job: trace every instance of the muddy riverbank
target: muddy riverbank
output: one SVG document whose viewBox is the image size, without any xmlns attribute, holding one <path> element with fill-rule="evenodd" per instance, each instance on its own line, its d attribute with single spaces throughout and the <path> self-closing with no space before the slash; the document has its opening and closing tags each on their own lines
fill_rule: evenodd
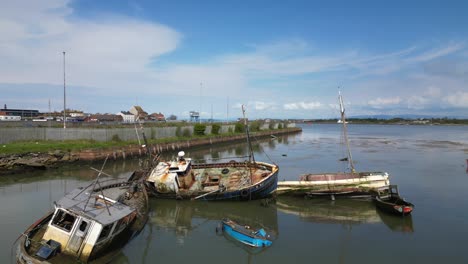
<svg viewBox="0 0 468 264">
<path fill-rule="evenodd" d="M 147 154 L 147 150 L 153 153 L 160 153 L 168 151 L 176 151 L 201 146 L 217 144 L 236 141 L 245 140 L 246 136 L 243 134 L 238 135 L 213 137 L 207 138 L 193 138 L 189 140 L 177 141 L 151 145 L 147 147 L 136 145 L 131 145 L 116 147 L 87 149 L 67 151 L 57 150 L 51 149 L 47 152 L 16 154 L 0 154 L 0 175 L 20 173 L 26 170 L 32 170 L 52 168 L 64 163 L 95 161 L 104 159 L 108 157 L 115 160 L 137 157 Z M 269 137 L 277 135 L 297 133 L 301 132 L 302 128 L 289 128 L 271 131 L 257 132 L 252 135 L 258 138 L 263 137 Z"/>
</svg>

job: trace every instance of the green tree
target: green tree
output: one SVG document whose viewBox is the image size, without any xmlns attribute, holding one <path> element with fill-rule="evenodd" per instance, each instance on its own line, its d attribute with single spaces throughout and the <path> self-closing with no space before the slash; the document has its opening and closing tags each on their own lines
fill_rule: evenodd
<svg viewBox="0 0 468 264">
<path fill-rule="evenodd" d="M 245 128 L 244 124 L 240 123 L 236 123 L 235 126 L 235 130 L 234 128 L 235 133 L 243 133 L 245 132 Z"/>
<path fill-rule="evenodd" d="M 260 131 L 260 122 L 258 121 L 254 121 L 250 123 L 250 131 L 255 132 Z"/>
<path fill-rule="evenodd" d="M 218 135 L 221 128 L 222 127 L 218 124 L 213 124 L 212 127 L 211 133 L 215 135 Z"/>
<path fill-rule="evenodd" d="M 184 128 L 182 132 L 182 136 L 188 138 L 186 137 L 191 137 L 191 132 L 189 128 Z"/>
<path fill-rule="evenodd" d="M 205 135 L 206 125 L 202 124 L 195 124 L 194 129 L 194 135 L 198 136 L 202 136 Z"/>
</svg>

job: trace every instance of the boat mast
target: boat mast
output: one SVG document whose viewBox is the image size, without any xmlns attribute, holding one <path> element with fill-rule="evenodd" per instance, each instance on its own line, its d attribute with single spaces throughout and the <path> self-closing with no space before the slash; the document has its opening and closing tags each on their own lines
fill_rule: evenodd
<svg viewBox="0 0 468 264">
<path fill-rule="evenodd" d="M 340 90 L 339 92 L 339 100 L 340 106 L 341 120 L 343 127 L 343 131 L 344 141 L 345 139 L 348 155 L 348 160 L 350 168 L 352 173 L 355 173 L 355 169 L 350 148 L 347 132 L 347 127 L 345 117 L 345 110 L 343 101 L 342 96 Z"/>
<path fill-rule="evenodd" d="M 249 162 L 251 162 L 255 163 L 255 160 L 254 156 L 250 139 L 249 128 L 247 120 L 245 116 L 245 109 L 244 105 L 242 105 L 242 109 L 244 122 L 246 134 L 247 136 L 247 140 L 249 151 Z"/>
</svg>

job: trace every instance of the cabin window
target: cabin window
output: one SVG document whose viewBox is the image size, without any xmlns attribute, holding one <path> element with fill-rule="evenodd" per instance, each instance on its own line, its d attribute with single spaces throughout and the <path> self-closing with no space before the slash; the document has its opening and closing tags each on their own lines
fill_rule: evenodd
<svg viewBox="0 0 468 264">
<path fill-rule="evenodd" d="M 77 218 L 73 215 L 66 212 L 62 210 L 58 210 L 55 216 L 52 221 L 52 225 L 59 227 L 59 228 L 68 232 L 70 232 L 73 226 L 76 219 Z"/>
<path fill-rule="evenodd" d="M 114 229 L 113 233 L 115 234 L 125 227 L 126 226 L 125 224 L 126 220 L 127 219 L 124 218 L 120 219 L 117 223 L 115 228 Z"/>
<path fill-rule="evenodd" d="M 85 232 L 87 229 L 88 223 L 84 221 L 82 221 L 79 227 L 79 229 L 81 232 Z"/>
<path fill-rule="evenodd" d="M 104 226 L 99 237 L 97 241 L 100 241 L 106 238 L 107 238 L 110 233 L 113 224 L 109 224 L 105 226 Z"/>
</svg>

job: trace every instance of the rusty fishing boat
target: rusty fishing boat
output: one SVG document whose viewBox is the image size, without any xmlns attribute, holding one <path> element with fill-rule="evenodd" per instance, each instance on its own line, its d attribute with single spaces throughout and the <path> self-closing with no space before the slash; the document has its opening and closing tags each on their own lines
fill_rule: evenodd
<svg viewBox="0 0 468 264">
<path fill-rule="evenodd" d="M 54 202 L 54 209 L 30 226 L 18 239 L 16 263 L 65 263 L 78 262 L 85 263 L 101 261 L 109 262 L 118 250 L 141 231 L 148 218 L 148 197 L 143 183 L 124 179 L 115 179 L 98 182 L 101 171 L 96 180 L 88 186 L 75 189 L 56 202 Z"/>
<path fill-rule="evenodd" d="M 265 198 L 270 196 L 277 189 L 279 167 L 275 164 L 256 161 L 252 149 L 249 132 L 249 128 L 245 116 L 245 110 L 242 106 L 249 150 L 249 159 L 243 162 L 234 161 L 223 163 L 210 163 L 194 164 L 191 158 L 185 158 L 185 153 L 180 151 L 176 160 L 170 161 L 160 161 L 149 174 L 145 180 L 151 195 L 160 198 L 203 200 L 252 200 Z"/>
</svg>

